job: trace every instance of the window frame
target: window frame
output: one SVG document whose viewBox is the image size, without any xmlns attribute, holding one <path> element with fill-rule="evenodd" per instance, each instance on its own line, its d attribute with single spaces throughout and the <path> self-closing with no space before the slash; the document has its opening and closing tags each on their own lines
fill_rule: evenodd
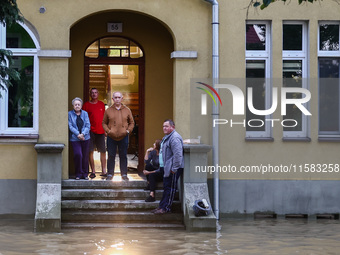
<svg viewBox="0 0 340 255">
<path fill-rule="evenodd" d="M 318 137 L 321 138 L 340 138 L 340 119 L 339 117 L 338 124 L 338 130 L 336 131 L 320 131 L 320 122 L 318 124 Z M 336 57 L 331 57 L 333 58 L 327 57 L 318 57 L 318 94 L 319 98 L 318 105 L 318 120 L 320 121 L 320 88 L 320 78 L 319 74 L 320 66 L 320 62 L 319 64 L 320 59 L 327 59 L 332 60 L 337 59 L 339 62 L 340 64 L 340 56 Z M 339 74 L 338 80 L 338 85 L 339 89 L 338 93 L 338 97 L 340 100 L 340 76 Z M 339 102 L 338 113 L 340 113 L 340 104 Z M 340 74 L 340 65 L 339 67 L 339 72 Z"/>
<path fill-rule="evenodd" d="M 272 48 L 272 42 L 271 38 L 272 30 L 271 22 L 264 20 L 255 20 L 251 21 L 247 21 L 245 25 L 251 25 L 262 24 L 266 26 L 265 46 L 265 50 L 246 50 L 245 46 L 245 68 L 248 60 L 254 60 L 265 61 L 265 79 L 266 83 L 265 94 L 265 109 L 269 109 L 272 104 L 272 80 L 271 82 L 272 73 L 271 69 L 272 65 L 272 56 L 271 52 Z M 246 131 L 246 139 L 261 139 L 261 138 L 265 139 L 272 138 L 272 129 L 270 121 L 265 121 L 265 131 Z M 265 120 L 272 119 L 272 114 L 265 116 Z M 245 35 L 245 41 L 247 40 L 246 33 Z M 247 90 L 246 93 L 247 96 Z"/>
<path fill-rule="evenodd" d="M 328 24 L 329 25 L 339 25 L 339 44 L 340 42 L 340 21 L 319 21 L 318 26 L 318 34 L 317 41 L 318 57 L 339 57 L 340 55 L 340 44 L 339 46 L 339 50 L 335 51 L 326 51 L 320 50 L 320 25 Z"/>
<path fill-rule="evenodd" d="M 340 21 L 319 21 L 318 26 L 318 35 L 317 39 L 318 41 L 317 45 L 318 49 L 318 98 L 320 95 L 320 72 L 319 74 L 320 68 L 320 59 L 327 59 L 331 60 L 336 59 L 340 62 L 340 44 L 339 46 L 339 50 L 335 51 L 324 51 L 320 50 L 320 26 L 325 24 L 334 25 L 338 25 L 339 27 L 339 44 L 340 42 Z M 322 139 L 323 138 L 331 138 L 340 139 L 340 117 L 339 119 L 339 129 L 336 131 L 320 131 L 320 123 L 318 123 L 318 137 Z M 320 100 L 318 100 L 318 119 L 320 122 Z M 339 82 L 339 89 L 338 98 L 340 98 L 340 65 L 339 67 L 339 78 L 338 76 Z M 340 112 L 340 103 L 339 105 L 339 114 Z"/>
<path fill-rule="evenodd" d="M 283 62 L 286 60 L 302 60 L 302 88 L 309 90 L 309 83 L 307 78 L 309 77 L 309 53 L 308 55 L 309 49 L 309 38 L 308 21 L 283 21 L 282 26 L 282 44 L 283 46 L 283 26 L 287 24 L 288 25 L 302 25 L 302 51 L 294 50 L 283 50 L 282 46 L 282 73 L 283 75 Z M 283 132 L 283 139 L 288 138 L 288 139 L 293 138 L 299 139 L 300 138 L 308 138 L 310 131 L 310 118 L 302 113 L 302 131 L 286 131 L 282 130 Z M 311 108 L 309 102 L 303 104 L 307 109 Z"/>
<path fill-rule="evenodd" d="M 28 33 L 32 40 L 36 48 L 6 48 L 6 25 L 0 25 L 0 48 L 12 51 L 12 56 L 21 57 L 33 57 L 33 122 L 32 127 L 8 127 L 8 89 L 1 90 L 0 107 L 0 138 L 23 137 L 23 138 L 28 137 L 37 136 L 39 131 L 39 63 L 38 52 L 40 49 L 40 45 L 35 35 L 27 25 L 23 23 L 16 23 L 21 26 Z"/>
</svg>

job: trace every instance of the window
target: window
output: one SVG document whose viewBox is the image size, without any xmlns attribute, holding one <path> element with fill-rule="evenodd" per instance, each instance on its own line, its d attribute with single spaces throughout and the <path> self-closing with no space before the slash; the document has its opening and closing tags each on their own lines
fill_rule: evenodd
<svg viewBox="0 0 340 255">
<path fill-rule="evenodd" d="M 128 58 L 139 58 L 143 57 L 143 53 L 141 49 L 137 45 L 137 44 L 130 40 L 124 38 L 118 37 L 106 37 L 95 41 L 86 49 L 85 56 L 91 58 L 105 57 Z"/>
<path fill-rule="evenodd" d="M 307 26 L 306 22 L 283 22 L 283 53 L 282 51 L 283 60 L 282 67 L 283 65 L 282 76 L 283 79 L 282 84 L 283 87 L 295 87 L 308 89 L 307 74 L 308 70 L 307 65 L 308 61 Z M 308 134 L 308 121 L 307 117 L 299 108 L 289 103 L 286 107 L 286 115 L 283 116 L 284 121 L 283 134 L 283 138 L 307 138 Z M 288 93 L 286 97 L 291 99 L 295 98 L 301 98 L 304 96 L 300 93 Z M 308 109 L 308 104 L 303 104 L 303 106 Z"/>
<path fill-rule="evenodd" d="M 339 36 L 340 22 L 319 22 L 319 29 L 318 51 L 319 85 L 319 137 L 333 137 L 340 138 L 340 94 L 339 71 L 340 61 Z"/>
<path fill-rule="evenodd" d="M 340 49 L 339 48 L 339 24 L 335 23 L 331 23 L 321 22 L 319 25 L 319 37 L 318 46 L 319 54 L 324 56 L 328 55 L 331 56 L 335 54 L 339 54 Z"/>
<path fill-rule="evenodd" d="M 246 25 L 246 87 L 247 91 L 246 95 L 248 103 L 248 93 L 249 89 L 252 89 L 252 97 L 253 107 L 257 110 L 266 110 L 271 108 L 272 88 L 270 80 L 270 71 L 271 63 L 270 59 L 271 55 L 270 30 L 270 26 L 269 22 L 263 21 L 257 21 L 255 22 L 248 22 Z M 262 116 L 253 114 L 248 107 L 246 113 L 246 138 L 270 138 L 272 135 L 270 123 L 267 119 L 271 118 L 271 115 L 266 115 Z"/>
<path fill-rule="evenodd" d="M 0 136 L 4 137 L 17 136 L 34 136 L 38 134 L 38 76 L 39 72 L 38 67 L 38 59 L 37 54 L 39 47 L 38 42 L 33 34 L 25 24 L 15 24 L 10 27 L 0 26 L 0 48 L 3 49 L 11 50 L 13 54 L 13 62 L 10 66 L 20 73 L 20 81 L 12 81 L 12 86 L 4 89 L 0 89 L 1 96 L 0 99 Z"/>
</svg>

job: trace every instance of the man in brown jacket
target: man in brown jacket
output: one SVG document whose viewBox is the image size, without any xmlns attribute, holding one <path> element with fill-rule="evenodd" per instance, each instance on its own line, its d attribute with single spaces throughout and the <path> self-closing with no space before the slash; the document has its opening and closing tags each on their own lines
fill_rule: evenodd
<svg viewBox="0 0 340 255">
<path fill-rule="evenodd" d="M 134 127 L 134 122 L 132 114 L 129 108 L 122 104 L 123 97 L 121 92 L 114 92 L 112 97 L 114 104 L 105 111 L 103 120 L 102 124 L 105 131 L 107 135 L 107 145 L 108 155 L 107 168 L 108 174 L 106 180 L 112 180 L 114 174 L 115 164 L 115 159 L 117 148 L 118 147 L 120 163 L 120 167 L 121 175 L 123 180 L 129 180 L 127 176 L 128 169 L 127 168 L 127 162 L 128 136 L 132 131 Z"/>
</svg>

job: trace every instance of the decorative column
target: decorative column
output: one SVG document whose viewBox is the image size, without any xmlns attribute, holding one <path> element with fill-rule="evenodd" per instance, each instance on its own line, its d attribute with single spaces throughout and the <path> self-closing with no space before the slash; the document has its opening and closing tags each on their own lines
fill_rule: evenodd
<svg viewBox="0 0 340 255">
<path fill-rule="evenodd" d="M 207 153 L 211 150 L 212 146 L 207 145 L 203 144 L 184 144 L 184 157 L 185 163 L 183 177 L 183 182 L 181 198 L 184 216 L 184 221 L 187 231 L 216 231 L 216 217 L 211 209 L 209 216 L 204 216 L 196 217 L 194 213 L 193 206 L 196 200 L 206 199 L 211 207 L 208 190 L 207 181 L 207 173 L 205 170 L 207 166 L 207 161 L 208 157 Z"/>
<path fill-rule="evenodd" d="M 62 152 L 65 146 L 64 144 L 36 144 L 34 149 L 38 152 L 37 161 L 37 193 L 36 208 L 34 230 L 36 232 L 60 232 L 61 228 L 61 190 L 62 168 Z"/>
</svg>

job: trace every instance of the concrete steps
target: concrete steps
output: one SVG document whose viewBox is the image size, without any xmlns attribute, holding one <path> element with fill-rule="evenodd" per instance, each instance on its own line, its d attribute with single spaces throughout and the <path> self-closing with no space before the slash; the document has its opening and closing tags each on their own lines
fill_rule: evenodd
<svg viewBox="0 0 340 255">
<path fill-rule="evenodd" d="M 102 223 L 108 222 L 113 223 L 111 222 L 124 223 L 154 223 L 152 224 L 158 223 L 162 220 L 171 220 L 171 222 L 181 224 L 181 219 L 178 214 L 174 213 L 163 215 L 155 215 L 150 212 L 128 211 L 93 211 L 89 210 L 87 211 L 74 211 L 64 212 L 63 217 L 63 221 L 71 221 L 75 218 L 77 218 L 77 222 L 85 222 L 94 221 L 94 219 L 97 223 L 104 222 Z"/>
<path fill-rule="evenodd" d="M 121 210 L 126 211 L 135 210 L 150 211 L 157 207 L 159 201 L 146 203 L 144 200 L 112 200 L 104 199 L 102 200 L 62 200 L 62 209 L 76 209 L 83 210 L 87 209 L 96 210 L 100 210 L 104 209 L 109 210 Z M 180 208 L 180 203 L 174 200 L 173 206 L 173 210 L 178 211 Z"/>
<path fill-rule="evenodd" d="M 62 185 L 63 189 L 120 189 L 124 188 L 131 189 L 144 189 L 146 184 L 145 185 L 145 181 L 105 181 L 105 179 L 99 180 L 76 180 L 71 179 L 67 180 L 62 180 Z M 157 187 L 162 187 L 158 185 Z"/>
<path fill-rule="evenodd" d="M 121 200 L 132 199 L 139 199 L 143 200 L 144 199 L 149 195 L 149 191 L 146 191 L 138 189 L 63 189 L 62 192 L 62 196 L 66 199 L 73 199 L 71 200 L 78 199 L 78 200 L 85 199 L 100 199 L 98 198 L 105 199 L 117 199 Z M 162 195 L 163 194 L 159 192 L 157 193 L 156 191 L 156 199 L 161 199 Z"/>
<path fill-rule="evenodd" d="M 160 189 L 156 191 L 156 201 L 149 203 L 144 201 L 150 192 L 144 190 L 145 186 L 145 181 L 118 181 L 92 180 L 88 181 L 82 180 L 64 180 L 62 183 L 62 228 L 85 228 L 108 227 L 122 227 L 145 228 L 151 228 L 184 229 L 183 220 L 183 214 L 181 211 L 181 205 L 178 199 L 178 195 L 173 204 L 173 212 L 161 215 L 155 215 L 150 211 L 157 207 L 162 194 Z M 161 188 L 162 184 L 157 187 Z"/>
<path fill-rule="evenodd" d="M 182 224 L 175 224 L 157 223 L 159 224 L 152 223 L 148 223 L 144 224 L 140 223 L 98 223 L 94 224 L 90 223 L 63 223 L 62 225 L 64 229 L 67 228 L 79 228 L 83 229 L 104 228 L 149 228 L 176 229 L 184 229 L 184 225 Z"/>
</svg>

